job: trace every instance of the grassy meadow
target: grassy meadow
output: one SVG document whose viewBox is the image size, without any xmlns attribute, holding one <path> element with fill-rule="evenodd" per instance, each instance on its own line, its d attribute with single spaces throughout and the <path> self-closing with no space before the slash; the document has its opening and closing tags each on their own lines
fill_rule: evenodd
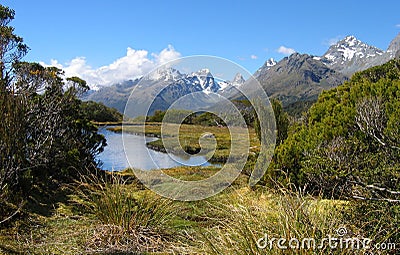
<svg viewBox="0 0 400 255">
<path fill-rule="evenodd" d="M 210 162 L 217 163 L 224 163 L 229 156 L 231 145 L 231 136 L 228 127 L 220 127 L 183 124 L 178 127 L 179 133 L 179 140 L 180 144 L 176 144 L 175 147 L 171 148 L 172 151 L 179 151 L 180 147 L 182 147 L 186 153 L 192 154 L 196 154 L 201 151 L 201 146 L 198 140 L 205 134 L 213 134 L 215 138 L 216 144 L 215 152 L 211 155 Z M 150 136 L 161 137 L 162 134 L 164 137 L 155 141 L 148 143 L 148 147 L 152 149 L 165 152 L 164 142 L 168 143 L 173 140 L 173 136 L 177 135 L 167 128 L 161 132 L 161 124 L 158 122 L 152 122 L 146 124 L 144 129 L 142 125 L 125 125 L 124 127 L 120 126 L 109 128 L 109 130 L 116 132 L 123 132 L 139 134 L 145 132 L 145 136 Z M 260 149 L 260 143 L 255 132 L 254 128 L 243 128 L 243 131 L 238 131 L 243 137 L 245 141 L 247 134 L 250 142 L 249 153 L 250 157 L 256 155 Z M 237 137 L 238 141 L 242 140 L 242 137 Z M 172 125 L 179 126 L 176 124 L 169 124 Z"/>
<path fill-rule="evenodd" d="M 37 212 L 26 212 L 25 220 L 3 229 L 0 236 L 0 251 L 7 253 L 50 254 L 270 254 L 282 254 L 280 250 L 259 249 L 256 242 L 266 234 L 276 237 L 314 237 L 319 240 L 329 234 L 333 234 L 336 229 L 344 223 L 342 213 L 349 203 L 339 201 L 322 199 L 303 195 L 299 192 L 290 192 L 286 190 L 271 190 L 264 187 L 250 188 L 246 185 L 247 177 L 242 175 L 226 190 L 216 196 L 202 201 L 186 202 L 167 200 L 148 190 L 138 183 L 130 170 L 121 173 L 108 175 L 103 178 L 88 177 L 73 185 L 64 187 L 68 192 L 65 200 L 56 204 L 49 202 L 48 206 L 52 208 L 47 216 Z M 189 169 L 184 167 L 165 170 L 168 174 L 188 180 L 197 180 L 213 174 L 216 169 Z M 316 251 L 304 250 L 301 254 L 315 254 Z M 327 250 L 320 250 L 317 254 L 326 254 Z M 296 249 L 289 254 L 299 254 Z M 342 251 L 336 254 L 348 254 Z"/>
<path fill-rule="evenodd" d="M 0 251 L 6 254 L 139 254 L 357 254 L 355 249 L 333 249 L 327 246 L 316 249 L 278 249 L 276 243 L 269 247 L 260 247 L 260 240 L 266 236 L 270 238 L 314 238 L 317 244 L 329 235 L 334 236 L 339 228 L 344 226 L 350 231 L 349 237 L 363 232 L 347 216 L 352 207 L 352 202 L 330 199 L 307 195 L 300 190 L 284 188 L 269 188 L 265 186 L 248 187 L 248 177 L 244 171 L 232 185 L 217 195 L 201 201 L 185 202 L 168 200 L 146 189 L 135 177 L 130 168 L 125 171 L 95 175 L 82 175 L 81 179 L 72 184 L 62 186 L 52 194 L 41 194 L 47 197 L 46 203 L 31 202 L 18 221 L 14 222 L 0 231 Z M 205 133 L 213 133 L 218 143 L 216 152 L 222 159 L 229 144 L 229 131 L 225 128 L 184 125 L 181 128 L 181 142 L 193 148 L 198 148 L 197 138 Z M 173 177 L 189 181 L 205 179 L 216 173 L 219 167 L 178 167 L 170 169 L 159 170 Z M 160 136 L 160 125 L 153 124 L 146 127 L 146 135 Z M 250 129 L 251 151 L 256 155 L 259 144 L 253 130 Z M 139 133 L 139 126 L 128 126 L 128 132 Z M 112 129 L 120 132 L 120 126 Z"/>
</svg>

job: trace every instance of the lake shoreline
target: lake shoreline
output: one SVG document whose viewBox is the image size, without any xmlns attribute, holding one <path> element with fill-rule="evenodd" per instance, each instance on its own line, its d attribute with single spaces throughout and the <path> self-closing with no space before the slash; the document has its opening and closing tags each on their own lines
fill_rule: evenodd
<svg viewBox="0 0 400 255">
<path fill-rule="evenodd" d="M 104 126 L 99 129 L 99 133 L 104 135 L 106 137 L 108 145 L 98 158 L 103 164 L 102 169 L 109 171 L 120 171 L 132 167 L 144 170 L 165 169 L 179 166 L 194 165 L 213 165 L 210 161 L 209 163 L 204 155 L 196 155 L 190 156 L 177 153 L 172 156 L 168 154 L 163 146 L 154 146 L 148 142 L 158 141 L 161 138 L 156 134 L 147 134 L 143 138 L 143 133 L 137 132 L 126 132 L 126 136 L 122 138 L 122 131 L 121 127 L 108 127 Z M 113 130 L 116 128 L 117 131 Z"/>
</svg>

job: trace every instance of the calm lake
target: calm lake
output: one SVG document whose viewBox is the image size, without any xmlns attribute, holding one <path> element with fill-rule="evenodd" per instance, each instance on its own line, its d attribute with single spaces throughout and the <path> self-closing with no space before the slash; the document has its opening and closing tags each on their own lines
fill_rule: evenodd
<svg viewBox="0 0 400 255">
<path fill-rule="evenodd" d="M 131 167 L 147 170 L 165 168 L 170 168 L 183 165 L 200 166 L 204 166 L 211 165 L 204 156 L 192 156 L 184 158 L 174 155 L 174 158 L 170 157 L 168 154 L 152 150 L 146 147 L 146 142 L 157 140 L 159 138 L 149 137 L 143 138 L 142 136 L 131 134 L 124 134 L 125 144 L 125 151 L 124 148 L 124 143 L 122 137 L 122 133 L 118 133 L 107 130 L 107 127 L 99 127 L 99 133 L 103 134 L 107 140 L 107 145 L 102 153 L 97 156 L 97 159 L 101 160 L 102 164 L 101 168 L 105 170 L 118 171 Z"/>
</svg>

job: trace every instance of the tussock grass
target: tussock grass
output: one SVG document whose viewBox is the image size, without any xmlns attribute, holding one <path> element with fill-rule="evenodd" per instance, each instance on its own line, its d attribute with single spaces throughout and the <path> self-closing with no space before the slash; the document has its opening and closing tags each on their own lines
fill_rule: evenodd
<svg viewBox="0 0 400 255">
<path fill-rule="evenodd" d="M 362 228 L 357 226 L 355 218 L 348 219 L 343 213 L 344 209 L 352 210 L 353 202 L 323 199 L 306 195 L 300 191 L 291 191 L 287 189 L 274 190 L 266 187 L 246 188 L 246 179 L 244 175 L 229 188 L 216 196 L 201 201 L 189 202 L 172 201 L 164 199 L 145 189 L 130 178 L 130 173 L 126 171 L 122 174 L 108 174 L 104 177 L 86 177 L 79 181 L 69 203 L 58 203 L 51 217 L 37 217 L 27 224 L 24 231 L 19 230 L 0 236 L 0 251 L 7 252 L 35 254 L 205 254 L 209 255 L 218 254 L 328 254 L 360 254 L 360 250 L 342 249 L 332 249 L 326 245 L 321 248 L 289 249 L 283 250 L 278 248 L 275 240 L 272 249 L 258 247 L 260 238 L 276 238 L 295 239 L 314 238 L 317 245 L 328 236 L 337 237 L 337 228 L 345 226 L 348 230 L 348 237 L 363 235 Z M 169 170 L 173 176 L 187 173 L 190 169 L 177 168 Z M 360 223 L 369 221 L 358 215 Z M 376 222 L 377 228 L 383 223 Z M 382 215 L 387 216 L 382 208 Z M 378 216 L 372 216 L 375 221 Z M 396 227 L 394 222 L 391 229 Z"/>
<path fill-rule="evenodd" d="M 259 244 L 264 244 L 260 239 L 268 236 L 267 240 L 283 238 L 287 239 L 286 246 L 291 238 L 295 238 L 300 241 L 304 238 L 314 238 L 318 247 L 321 240 L 329 235 L 335 236 L 337 230 L 342 224 L 342 214 L 340 209 L 343 202 L 330 200 L 325 200 L 304 195 L 300 192 L 292 192 L 285 189 L 276 191 L 263 188 L 257 192 L 244 188 L 220 201 L 220 202 L 209 205 L 217 212 L 212 215 L 220 215 L 213 219 L 214 223 L 212 227 L 206 228 L 199 232 L 196 254 L 247 254 L 251 255 L 266 254 L 351 254 L 350 250 L 334 250 L 327 246 L 317 249 L 278 249 L 276 240 L 271 250 L 268 241 L 266 247 L 259 247 Z"/>
<path fill-rule="evenodd" d="M 73 201 L 79 206 L 83 207 L 87 213 L 91 213 L 97 222 L 91 230 L 92 236 L 86 241 L 86 248 L 88 252 L 126 252 L 130 251 L 141 252 L 151 252 L 164 251 L 169 249 L 169 245 L 173 235 L 173 230 L 171 223 L 176 208 L 170 200 L 164 199 L 147 191 L 140 190 L 134 185 L 125 184 L 127 180 L 116 174 L 111 174 L 104 179 L 92 176 L 90 180 L 81 181 L 76 191 L 76 196 L 73 197 Z"/>
</svg>

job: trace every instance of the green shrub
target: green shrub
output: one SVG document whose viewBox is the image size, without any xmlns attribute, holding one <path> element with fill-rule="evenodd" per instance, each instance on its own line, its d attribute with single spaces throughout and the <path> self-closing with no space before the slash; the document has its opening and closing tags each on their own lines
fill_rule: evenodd
<svg viewBox="0 0 400 255">
<path fill-rule="evenodd" d="M 321 192 L 328 197 L 339 197 L 346 198 L 361 197 L 371 199 L 399 199 L 396 193 L 382 192 L 368 188 L 373 184 L 382 189 L 395 191 L 400 189 L 400 177 L 398 173 L 400 158 L 400 91 L 400 60 L 393 60 L 383 65 L 372 68 L 354 75 L 351 80 L 338 87 L 322 93 L 315 104 L 311 107 L 304 120 L 277 149 L 267 179 L 278 181 L 288 179 L 299 187 L 308 187 L 308 191 L 317 194 Z"/>
</svg>

